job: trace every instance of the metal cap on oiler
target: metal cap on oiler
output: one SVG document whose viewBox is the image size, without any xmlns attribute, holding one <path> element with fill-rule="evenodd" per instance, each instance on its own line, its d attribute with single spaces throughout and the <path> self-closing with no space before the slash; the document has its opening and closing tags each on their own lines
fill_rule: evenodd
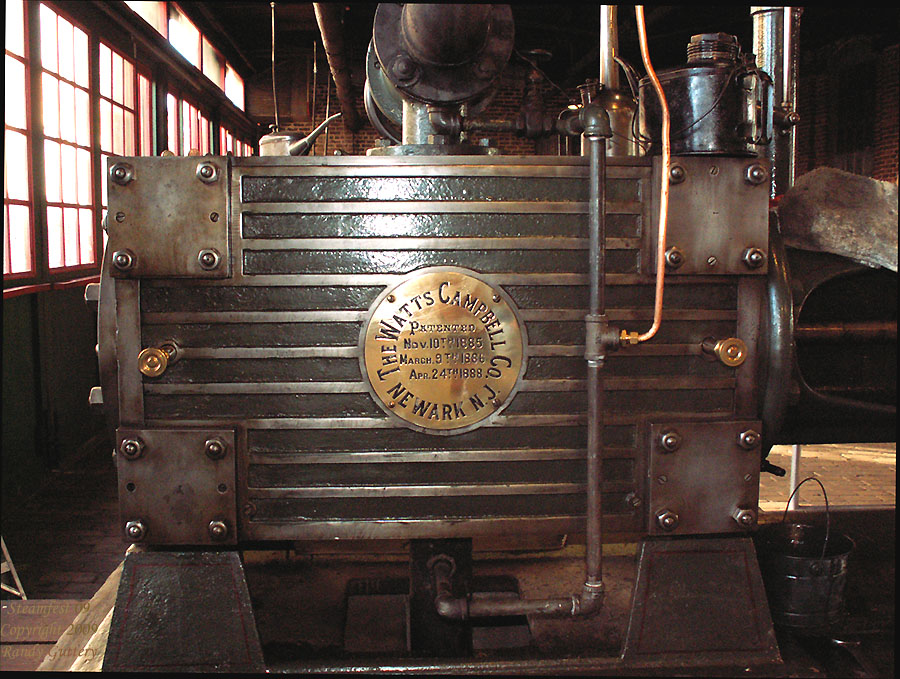
<svg viewBox="0 0 900 679">
<path fill-rule="evenodd" d="M 740 48 L 736 37 L 725 33 L 705 33 L 692 36 L 687 48 L 687 60 L 688 64 L 707 61 L 724 61 L 733 63 L 738 60 Z"/>
</svg>

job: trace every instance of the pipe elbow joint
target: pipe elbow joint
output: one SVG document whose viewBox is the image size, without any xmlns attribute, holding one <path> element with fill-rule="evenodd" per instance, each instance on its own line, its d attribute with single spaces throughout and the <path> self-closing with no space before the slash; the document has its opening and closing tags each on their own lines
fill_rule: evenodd
<svg viewBox="0 0 900 679">
<path fill-rule="evenodd" d="M 590 583 L 585 583 L 581 593 L 573 596 L 573 609 L 572 614 L 576 617 L 590 617 L 597 614 L 602 608 L 604 596 L 604 588 L 602 582 L 594 584 Z"/>
<path fill-rule="evenodd" d="M 612 136 L 611 124 L 609 114 L 605 108 L 600 104 L 596 102 L 592 102 L 583 107 L 580 114 L 580 119 L 583 126 L 585 136 L 589 138 L 608 138 Z"/>
<path fill-rule="evenodd" d="M 469 618 L 468 602 L 466 598 L 458 598 L 447 595 L 439 595 L 434 600 L 436 612 L 443 618 L 454 620 L 465 620 Z"/>
</svg>

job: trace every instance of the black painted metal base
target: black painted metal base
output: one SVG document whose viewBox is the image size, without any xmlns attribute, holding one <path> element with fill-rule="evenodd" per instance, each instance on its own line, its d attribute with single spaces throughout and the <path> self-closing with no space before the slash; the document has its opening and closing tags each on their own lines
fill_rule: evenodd
<svg viewBox="0 0 900 679">
<path fill-rule="evenodd" d="M 640 545 L 638 570 L 623 658 L 626 663 L 664 663 L 670 666 L 702 664 L 769 664 L 781 661 L 754 547 L 750 538 L 686 538 L 682 539 L 644 539 Z"/>
<path fill-rule="evenodd" d="M 103 665 L 103 671 L 228 672 L 264 672 L 265 666 L 242 565 L 237 551 L 219 552 L 144 552 L 127 554 L 123 567 Z"/>
</svg>

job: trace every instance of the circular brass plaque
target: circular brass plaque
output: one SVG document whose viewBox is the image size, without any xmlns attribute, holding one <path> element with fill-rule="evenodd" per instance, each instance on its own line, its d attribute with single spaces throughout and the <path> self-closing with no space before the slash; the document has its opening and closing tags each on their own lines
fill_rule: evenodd
<svg viewBox="0 0 900 679">
<path fill-rule="evenodd" d="M 503 291 L 493 287 L 471 272 L 455 268 L 436 267 L 422 270 L 381 295 L 375 303 L 362 332 L 362 371 L 376 400 L 383 409 L 415 430 L 437 434 L 455 434 L 473 429 L 504 408 L 514 394 L 524 369 L 526 338 L 512 301 Z"/>
</svg>

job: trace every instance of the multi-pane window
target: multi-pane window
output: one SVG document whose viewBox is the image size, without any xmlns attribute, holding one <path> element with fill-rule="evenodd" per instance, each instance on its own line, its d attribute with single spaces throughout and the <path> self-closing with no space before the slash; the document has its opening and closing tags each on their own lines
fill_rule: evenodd
<svg viewBox="0 0 900 679">
<path fill-rule="evenodd" d="M 125 4 L 154 28 L 161 35 L 190 63 L 198 69 L 214 83 L 239 109 L 244 110 L 244 85 L 243 80 L 222 55 L 179 8 L 176 3 L 144 0 L 126 0 Z"/>
<path fill-rule="evenodd" d="M 177 155 L 188 155 L 192 153 L 202 155 L 212 152 L 212 123 L 197 107 L 169 92 L 167 99 L 168 150 Z"/>
<path fill-rule="evenodd" d="M 48 267 L 52 269 L 92 266 L 96 262 L 95 219 L 92 179 L 91 111 L 89 81 L 89 54 L 87 34 L 42 3 L 40 10 L 41 60 L 42 71 L 41 78 L 43 118 L 43 142 L 45 177 Z"/>
<path fill-rule="evenodd" d="M 252 155 L 253 150 L 251 145 L 238 140 L 231 132 L 224 127 L 220 127 L 220 152 L 222 156 L 230 153 L 236 156 L 247 156 Z"/>
<path fill-rule="evenodd" d="M 3 273 L 5 277 L 29 276 L 34 270 L 33 205 L 30 182 L 29 123 L 29 73 L 26 44 L 24 1 L 20 0 L 8 0 L 6 4 L 4 169 L 4 218 Z"/>
<path fill-rule="evenodd" d="M 101 173 L 101 204 L 105 215 L 107 190 L 107 158 L 111 155 L 153 155 L 151 119 L 152 115 L 151 81 L 136 69 L 134 64 L 101 41 L 99 48 L 100 141 Z"/>
</svg>

